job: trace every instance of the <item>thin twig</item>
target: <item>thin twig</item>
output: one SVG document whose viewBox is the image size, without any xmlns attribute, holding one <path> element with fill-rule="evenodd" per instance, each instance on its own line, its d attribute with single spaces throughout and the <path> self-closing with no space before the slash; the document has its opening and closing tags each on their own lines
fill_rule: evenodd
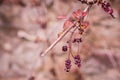
<svg viewBox="0 0 120 80">
<path fill-rule="evenodd" d="M 41 53 L 41 56 L 45 56 L 48 52 L 49 51 L 62 39 L 69 31 L 73 28 L 74 24 L 72 26 L 67 29 L 67 30 L 63 32 L 61 36 L 57 38 L 57 40 L 53 43 L 51 44 L 53 45 L 51 45 L 47 48 L 45 52 Z"/>
<path fill-rule="evenodd" d="M 74 57 L 73 53 L 72 52 L 72 40 L 74 33 L 76 30 L 76 28 L 77 30 L 79 26 L 75 26 L 75 28 L 72 32 L 70 36 L 69 45 L 69 56 L 67 57 L 69 57 L 71 53 L 72 57 Z"/>
</svg>

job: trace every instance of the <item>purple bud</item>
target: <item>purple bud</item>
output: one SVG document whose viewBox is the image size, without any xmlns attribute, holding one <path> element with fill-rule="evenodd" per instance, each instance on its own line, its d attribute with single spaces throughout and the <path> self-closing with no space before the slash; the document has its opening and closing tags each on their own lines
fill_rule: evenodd
<svg viewBox="0 0 120 80">
<path fill-rule="evenodd" d="M 62 49 L 62 51 L 66 52 L 68 50 L 67 46 L 63 46 Z"/>
<path fill-rule="evenodd" d="M 84 31 L 84 29 L 79 29 L 79 34 L 81 34 L 82 35 Z"/>
<path fill-rule="evenodd" d="M 77 55 L 73 58 L 77 59 L 80 59 L 80 55 Z"/>
<path fill-rule="evenodd" d="M 110 7 L 110 3 L 106 3 L 106 7 Z"/>
<path fill-rule="evenodd" d="M 76 43 L 82 42 L 82 38 L 75 38 L 73 41 L 73 43 L 78 42 Z"/>
</svg>

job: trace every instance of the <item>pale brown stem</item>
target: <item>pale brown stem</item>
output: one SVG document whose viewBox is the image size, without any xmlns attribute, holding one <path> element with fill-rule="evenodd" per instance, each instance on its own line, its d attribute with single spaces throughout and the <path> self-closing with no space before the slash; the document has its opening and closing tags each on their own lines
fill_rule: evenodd
<svg viewBox="0 0 120 80">
<path fill-rule="evenodd" d="M 67 29 L 67 30 L 63 32 L 61 36 L 58 37 L 56 41 L 51 44 L 45 51 L 46 52 L 41 53 L 41 56 L 44 56 L 56 45 L 67 33 L 73 28 L 74 24 L 72 26 Z"/>
<path fill-rule="evenodd" d="M 78 26 L 76 26 L 74 30 L 72 32 L 70 36 L 69 45 L 69 57 L 71 53 L 72 57 L 74 57 L 73 53 L 72 52 L 72 40 L 74 33 L 76 30 L 77 28 L 78 30 Z"/>
</svg>

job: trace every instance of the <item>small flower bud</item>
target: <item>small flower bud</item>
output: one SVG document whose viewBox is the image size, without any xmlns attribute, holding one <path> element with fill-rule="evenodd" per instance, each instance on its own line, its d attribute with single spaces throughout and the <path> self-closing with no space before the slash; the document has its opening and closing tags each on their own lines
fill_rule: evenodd
<svg viewBox="0 0 120 80">
<path fill-rule="evenodd" d="M 63 46 L 62 49 L 62 51 L 66 52 L 68 49 L 68 47 L 67 46 Z"/>
<path fill-rule="evenodd" d="M 80 28 L 79 30 L 79 34 L 81 34 L 82 35 L 84 31 L 85 30 Z"/>
<path fill-rule="evenodd" d="M 78 42 L 76 43 L 82 42 L 82 38 L 75 38 L 73 41 L 73 43 Z"/>
</svg>

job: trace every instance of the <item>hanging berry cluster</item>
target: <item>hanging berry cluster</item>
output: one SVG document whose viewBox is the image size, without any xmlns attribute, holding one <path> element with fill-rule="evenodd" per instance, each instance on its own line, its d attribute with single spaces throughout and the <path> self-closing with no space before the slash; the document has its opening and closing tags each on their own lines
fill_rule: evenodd
<svg viewBox="0 0 120 80">
<path fill-rule="evenodd" d="M 102 0 L 94 0 L 90 1 L 86 0 L 77 0 L 80 1 L 82 3 L 87 5 L 87 9 L 86 7 L 84 11 L 82 11 L 79 9 L 74 11 L 70 17 L 65 21 L 63 27 L 63 31 L 58 34 L 58 38 L 57 39 L 51 46 L 47 48 L 45 52 L 41 53 L 41 56 L 43 56 L 47 54 L 49 50 L 50 51 L 67 33 L 70 33 L 70 37 L 69 38 L 66 42 L 67 42 L 67 45 L 62 46 L 62 51 L 66 52 L 67 54 L 68 52 L 68 56 L 66 60 L 65 61 L 65 71 L 68 72 L 70 71 L 72 65 L 71 64 L 72 60 L 71 62 L 71 58 L 75 59 L 74 60 L 74 64 L 78 67 L 82 66 L 81 65 L 80 49 L 79 51 L 80 47 L 81 42 L 82 43 L 83 36 L 82 38 L 83 34 L 88 27 L 89 26 L 89 22 L 87 21 L 86 20 L 86 19 L 88 15 L 88 13 L 91 7 L 96 4 L 96 5 L 101 6 L 104 10 L 106 12 L 112 16 L 114 18 L 115 18 L 113 14 L 113 10 L 110 5 L 111 4 L 107 2 Z M 72 47 L 73 44 L 77 44 L 77 49 L 76 53 L 73 53 L 73 48 L 72 50 L 73 45 Z M 67 17 L 64 16 L 60 16 L 57 18 L 63 19 Z M 76 34 L 77 36 L 77 37 L 75 36 Z"/>
</svg>

